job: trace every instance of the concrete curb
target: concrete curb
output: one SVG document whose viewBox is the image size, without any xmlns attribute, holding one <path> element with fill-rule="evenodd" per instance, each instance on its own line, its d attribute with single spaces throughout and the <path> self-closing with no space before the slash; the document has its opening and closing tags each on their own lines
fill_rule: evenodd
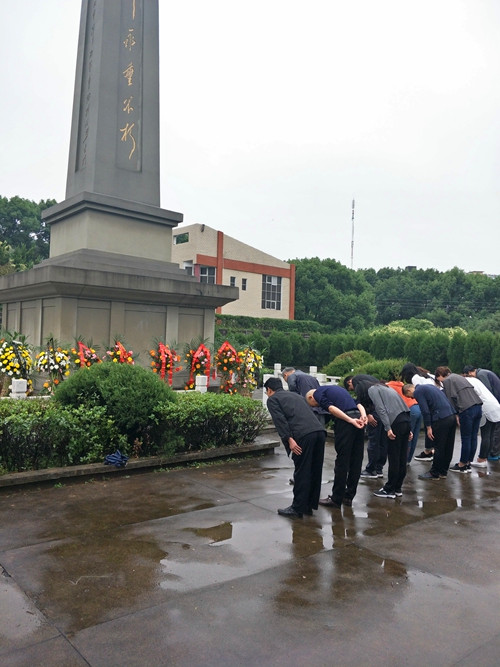
<svg viewBox="0 0 500 667">
<path fill-rule="evenodd" d="M 171 466 L 184 463 L 209 460 L 245 454 L 274 453 L 274 448 L 281 446 L 281 441 L 275 437 L 267 436 L 257 436 L 254 442 L 235 446 L 217 448 L 180 454 L 169 457 L 161 456 L 134 459 L 130 459 L 124 469 L 99 463 L 29 471 L 16 473 L 8 473 L 0 477 L 0 488 L 53 481 L 61 479 L 90 477 L 98 475 L 106 475 L 127 474 L 137 470 Z"/>
</svg>

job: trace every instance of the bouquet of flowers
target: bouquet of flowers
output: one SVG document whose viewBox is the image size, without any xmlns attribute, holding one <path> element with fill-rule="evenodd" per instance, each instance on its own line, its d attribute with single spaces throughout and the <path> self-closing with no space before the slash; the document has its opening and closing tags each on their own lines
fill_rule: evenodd
<svg viewBox="0 0 500 667">
<path fill-rule="evenodd" d="M 89 367 L 96 363 L 100 363 L 101 361 L 97 354 L 95 349 L 90 345 L 90 347 L 86 345 L 80 340 L 78 340 L 75 347 L 72 347 L 70 351 L 72 363 L 78 368 Z"/>
<path fill-rule="evenodd" d="M 192 346 L 186 353 L 185 357 L 187 365 L 190 369 L 190 373 L 188 381 L 185 386 L 185 390 L 190 390 L 195 388 L 195 376 L 200 375 L 206 375 L 208 378 L 210 374 L 211 358 L 209 350 L 202 342 L 195 351 Z"/>
<path fill-rule="evenodd" d="M 21 340 L 5 339 L 0 340 L 0 375 L 4 375 L 4 380 L 0 382 L 0 393 L 7 390 L 9 383 L 9 378 L 16 379 L 27 379 L 27 394 L 31 393 L 33 383 L 29 376 L 33 364 L 30 350 L 20 336 Z"/>
<path fill-rule="evenodd" d="M 257 351 L 250 347 L 248 347 L 238 352 L 241 361 L 238 382 L 238 386 L 242 393 L 247 393 L 249 394 L 256 389 L 258 382 L 258 376 L 263 364 L 263 360 L 261 355 Z"/>
<path fill-rule="evenodd" d="M 4 339 L 0 342 L 0 372 L 10 377 L 17 379 L 28 379 L 28 375 L 32 367 L 32 360 L 30 352 L 26 345 L 17 341 L 8 341 Z"/>
<path fill-rule="evenodd" d="M 70 374 L 70 358 L 68 350 L 62 348 L 56 344 L 52 338 L 47 341 L 46 348 L 37 354 L 35 358 L 35 367 L 38 372 L 48 374 L 49 378 L 43 385 L 43 393 L 53 393 L 55 388 L 64 378 Z"/>
<path fill-rule="evenodd" d="M 162 380 L 165 380 L 165 376 L 167 376 L 169 385 L 172 386 L 173 373 L 182 370 L 182 366 L 174 366 L 180 361 L 180 357 L 175 350 L 162 342 L 158 342 L 156 348 L 150 350 L 150 355 L 152 359 L 151 364 L 153 372 L 158 374 Z"/>
<path fill-rule="evenodd" d="M 226 393 L 237 393 L 236 381 L 241 365 L 241 360 L 239 355 L 233 346 L 226 340 L 219 348 L 216 355 L 216 363 L 217 369 L 221 377 L 221 389 Z"/>
<path fill-rule="evenodd" d="M 113 347 L 109 350 L 107 350 L 103 360 L 107 360 L 116 363 L 124 363 L 134 365 L 133 351 L 127 351 L 123 344 L 119 340 L 115 340 Z"/>
</svg>

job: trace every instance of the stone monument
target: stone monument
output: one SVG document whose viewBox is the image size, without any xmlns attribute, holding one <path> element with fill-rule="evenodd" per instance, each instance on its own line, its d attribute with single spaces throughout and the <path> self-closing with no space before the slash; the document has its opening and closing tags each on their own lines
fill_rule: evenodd
<svg viewBox="0 0 500 667">
<path fill-rule="evenodd" d="M 160 208 L 159 139 L 159 45 L 158 0 L 82 0 L 82 4 L 66 195 L 65 201 L 44 211 L 43 217 L 50 226 L 50 257 L 30 270 L 0 278 L 0 301 L 3 305 L 3 329 L 24 333 L 32 344 L 41 346 L 49 335 L 69 344 L 79 337 L 108 345 L 119 335 L 148 364 L 145 352 L 156 339 L 180 345 L 195 338 L 213 339 L 215 308 L 238 298 L 238 289 L 226 286 L 203 284 L 171 262 L 172 228 L 182 221 L 182 214 Z"/>
</svg>

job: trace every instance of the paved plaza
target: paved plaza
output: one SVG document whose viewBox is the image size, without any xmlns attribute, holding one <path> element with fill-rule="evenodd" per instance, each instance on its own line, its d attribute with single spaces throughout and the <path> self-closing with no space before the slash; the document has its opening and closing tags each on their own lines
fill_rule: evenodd
<svg viewBox="0 0 500 667">
<path fill-rule="evenodd" d="M 341 511 L 321 508 L 311 517 L 293 521 L 277 516 L 276 509 L 290 504 L 292 489 L 288 482 L 293 467 L 279 446 L 272 455 L 167 471 L 134 473 L 0 489 L 0 664 L 4 667 L 27 665 L 108 667 L 168 665 L 197 666 L 225 665 L 330 666 L 401 666 L 498 665 L 500 652 L 500 557 L 499 496 L 500 464 L 492 463 L 487 470 L 465 475 L 450 473 L 445 481 L 420 481 L 416 476 L 430 465 L 413 462 L 404 486 L 404 497 L 395 501 L 372 496 L 380 481 L 361 482 L 353 507 Z M 324 495 L 329 494 L 334 456 L 333 443 L 328 443 L 324 470 Z"/>
</svg>

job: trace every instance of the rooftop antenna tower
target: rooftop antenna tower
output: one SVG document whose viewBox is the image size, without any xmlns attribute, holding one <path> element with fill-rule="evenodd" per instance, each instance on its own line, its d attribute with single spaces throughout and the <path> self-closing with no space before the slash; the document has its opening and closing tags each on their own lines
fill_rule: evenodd
<svg viewBox="0 0 500 667">
<path fill-rule="evenodd" d="M 352 204 L 352 224 L 351 245 L 351 269 L 353 269 L 354 246 L 354 221 L 355 205 L 355 201 L 353 197 Z"/>
</svg>

